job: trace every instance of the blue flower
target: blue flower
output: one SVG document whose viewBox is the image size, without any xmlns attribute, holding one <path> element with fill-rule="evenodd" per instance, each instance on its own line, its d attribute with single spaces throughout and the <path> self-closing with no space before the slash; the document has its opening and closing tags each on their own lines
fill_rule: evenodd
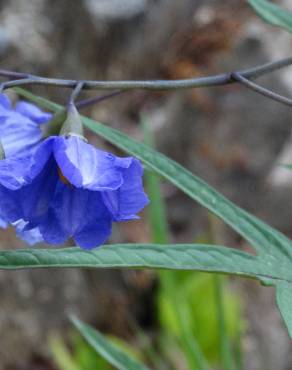
<svg viewBox="0 0 292 370">
<path fill-rule="evenodd" d="M 0 94 L 0 140 L 5 152 L 5 157 L 10 158 L 13 156 L 17 156 L 28 155 L 40 141 L 42 136 L 40 125 L 46 123 L 51 119 L 52 115 L 49 113 L 44 112 L 34 105 L 23 101 L 19 102 L 13 107 L 8 97 L 4 94 Z M 37 230 L 21 232 L 25 224 L 23 221 L 19 220 L 16 226 L 17 232 L 21 238 L 29 242 L 36 241 Z M 0 227 L 4 228 L 8 226 L 8 223 L 0 209 Z M 2 191 L 2 198 L 1 200 L 2 204 L 6 204 L 4 197 L 8 195 Z"/>
<path fill-rule="evenodd" d="M 13 157 L 0 161 L 0 197 L 5 200 L 1 205 L 0 211 L 5 220 L 12 222 L 24 220 L 26 225 L 23 231 L 37 228 L 45 241 L 52 244 L 64 243 L 68 238 L 73 238 L 76 243 L 82 247 L 88 249 L 101 245 L 107 240 L 111 232 L 111 225 L 113 221 L 124 221 L 137 218 L 137 213 L 148 203 L 148 199 L 143 190 L 142 179 L 143 170 L 139 161 L 131 157 L 121 158 L 95 148 L 76 136 L 54 136 L 45 140 L 31 155 L 19 158 Z"/>
<path fill-rule="evenodd" d="M 9 157 L 17 155 L 24 155 L 40 142 L 42 135 L 40 127 L 40 124 L 46 123 L 51 119 L 52 115 L 44 112 L 34 105 L 26 102 L 18 102 L 13 109 L 9 98 L 4 94 L 0 94 L 0 138 L 5 152 L 5 156 Z"/>
</svg>

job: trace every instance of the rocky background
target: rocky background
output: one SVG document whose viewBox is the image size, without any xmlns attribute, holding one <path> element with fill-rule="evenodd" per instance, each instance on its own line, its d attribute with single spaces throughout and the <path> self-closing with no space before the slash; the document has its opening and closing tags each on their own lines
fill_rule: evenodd
<svg viewBox="0 0 292 370">
<path fill-rule="evenodd" d="M 244 0 L 59 0 L 1 0 L 0 5 L 0 48 L 1 68 L 57 77 L 87 79 L 133 79 L 184 78 L 238 70 L 290 55 L 292 50 L 291 35 L 264 23 L 256 17 Z M 239 204 L 292 237 L 291 174 L 279 167 L 278 162 L 291 162 L 291 110 L 235 84 L 231 86 L 184 91 L 151 93 L 142 91 L 129 92 L 93 107 L 87 113 L 137 138 L 143 138 L 138 124 L 140 111 L 146 113 L 159 150 L 175 159 Z M 89 271 L 69 270 L 41 271 L 0 272 L 0 370 L 52 369 L 47 359 L 47 339 L 50 332 L 69 326 L 66 317 L 67 312 L 75 311 L 85 320 L 96 323 L 101 329 L 124 336 L 129 332 L 129 317 L 151 326 L 151 294 L 155 281 L 154 275 L 148 272 Z M 245 351 L 245 368 L 251 370 L 270 369 L 287 370 L 292 368 L 291 344 L 274 303 L 274 291 L 270 288 L 264 288 L 255 282 L 235 279 L 244 299 L 244 310 L 248 325 L 243 343 Z M 169 222 L 173 241 L 181 242 L 192 240 L 207 226 L 207 212 L 169 184 L 165 184 L 164 195 L 167 201 Z M 149 241 L 147 223 L 143 217 L 141 222 L 116 228 L 111 241 Z M 262 84 L 286 95 L 292 94 L 292 74 L 289 68 L 266 76 L 260 80 Z M 64 102 L 69 91 L 51 87 L 35 88 L 30 89 L 60 102 Z M 12 230 L 1 232 L 1 248 L 22 247 L 22 243 L 16 240 Z M 226 229 L 226 243 L 248 249 L 244 242 Z M 292 11 L 292 3 L 287 0 L 282 4 Z M 99 145 L 107 145 L 97 139 L 91 138 Z M 93 92 L 84 95 L 93 96 Z"/>
</svg>

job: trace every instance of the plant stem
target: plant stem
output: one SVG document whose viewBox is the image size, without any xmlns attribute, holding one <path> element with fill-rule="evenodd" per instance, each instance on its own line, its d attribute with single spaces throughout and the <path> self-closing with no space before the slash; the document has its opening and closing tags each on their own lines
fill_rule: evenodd
<svg viewBox="0 0 292 370">
<path fill-rule="evenodd" d="M 177 317 L 181 334 L 180 341 L 183 346 L 190 370 L 209 370 L 209 365 L 194 334 L 185 319 L 188 314 L 186 304 L 178 300 L 178 296 L 179 292 L 176 289 L 176 284 L 173 271 L 159 271 L 159 280 L 162 288 L 170 301 L 171 301 L 173 309 Z M 151 202 L 148 208 L 149 210 L 149 218 L 152 234 L 152 238 L 153 242 L 158 243 L 165 244 L 169 242 L 168 231 L 166 216 L 165 206 L 160 188 L 160 182 L 158 176 L 148 171 L 145 176 L 149 197 Z M 141 115 L 141 120 L 144 136 L 144 140 L 149 146 L 153 147 L 155 146 L 154 139 L 147 124 L 145 116 Z"/>
<path fill-rule="evenodd" d="M 214 281 L 215 297 L 217 315 L 218 327 L 219 340 L 220 346 L 221 360 L 225 370 L 234 370 L 236 369 L 232 354 L 229 340 L 226 327 L 225 318 L 223 298 L 223 291 L 222 280 L 221 276 L 215 274 L 213 277 Z"/>
<path fill-rule="evenodd" d="M 86 80 L 83 81 L 83 89 L 108 90 L 129 90 L 134 89 L 157 90 L 185 89 L 212 86 L 217 86 L 224 85 L 236 82 L 234 78 L 234 73 L 225 73 L 216 75 L 204 77 L 184 79 L 174 80 L 140 80 L 108 81 Z M 73 88 L 81 81 L 77 80 L 72 80 L 42 77 L 29 74 L 14 72 L 0 69 L 0 76 L 13 79 L 4 83 L 4 88 L 27 85 L 48 85 L 67 88 Z M 256 78 L 292 64 L 292 56 L 278 61 L 265 64 L 237 72 L 245 78 Z"/>
<path fill-rule="evenodd" d="M 236 81 L 241 83 L 248 88 L 269 98 L 285 105 L 292 106 L 292 99 L 286 98 L 286 97 L 276 93 L 257 84 L 251 81 L 243 76 L 239 72 L 235 72 L 231 74 L 233 75 L 232 76 Z"/>
<path fill-rule="evenodd" d="M 76 108 L 78 109 L 82 109 L 87 107 L 101 102 L 113 97 L 120 95 L 126 91 L 127 90 L 119 90 L 117 91 L 111 92 L 107 94 L 91 98 L 82 100 L 75 103 Z"/>
<path fill-rule="evenodd" d="M 215 302 L 217 318 L 218 328 L 218 333 L 220 346 L 220 350 L 221 360 L 224 370 L 236 370 L 235 362 L 233 356 L 230 341 L 228 335 L 225 319 L 224 299 L 223 294 L 223 280 L 221 276 L 215 273 L 213 277 L 214 286 Z M 215 244 L 222 241 L 221 230 L 221 221 L 215 216 L 209 213 L 208 215 L 209 219 L 210 231 L 210 241 Z"/>
</svg>

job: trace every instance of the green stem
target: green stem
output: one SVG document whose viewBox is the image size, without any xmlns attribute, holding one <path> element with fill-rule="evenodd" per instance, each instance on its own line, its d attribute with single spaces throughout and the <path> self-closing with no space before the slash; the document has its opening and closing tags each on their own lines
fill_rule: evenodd
<svg viewBox="0 0 292 370">
<path fill-rule="evenodd" d="M 184 302 L 178 302 L 178 293 L 176 289 L 176 284 L 174 280 L 174 276 L 172 271 L 159 271 L 159 278 L 161 286 L 171 302 L 175 313 L 178 319 L 178 322 L 181 334 L 180 341 L 185 350 L 185 353 L 190 369 L 195 370 L 208 370 L 209 366 L 207 361 L 194 334 L 187 324 L 185 319 L 188 313 Z M 166 244 L 169 242 L 165 205 L 160 188 L 160 182 L 158 176 L 150 172 L 146 172 L 145 176 L 147 191 L 151 202 L 148 208 L 149 214 L 149 219 L 153 242 L 157 243 Z M 144 136 L 144 141 L 149 145 L 154 147 L 154 139 L 148 127 L 145 116 L 141 116 L 142 125 Z"/>
<path fill-rule="evenodd" d="M 220 352 L 221 360 L 224 370 L 236 370 L 236 367 L 232 352 L 231 346 L 226 326 L 225 318 L 225 314 L 223 292 L 223 281 L 220 275 L 215 274 L 213 277 L 214 284 L 215 300 L 216 312 L 217 316 L 218 328 L 218 332 L 220 347 Z M 215 216 L 209 213 L 210 237 L 210 241 L 215 244 L 218 240 L 222 241 L 222 224 L 220 220 Z"/>
<path fill-rule="evenodd" d="M 223 299 L 222 278 L 218 275 L 214 275 L 213 280 L 214 278 L 215 297 L 217 316 L 218 325 L 218 329 L 220 348 L 221 360 L 225 370 L 235 370 L 236 368 L 232 354 L 229 340 L 226 327 L 225 318 Z"/>
<path fill-rule="evenodd" d="M 179 340 L 183 346 L 185 353 L 186 358 L 189 365 L 189 369 L 194 370 L 208 370 L 210 369 L 209 365 L 195 336 L 185 319 L 188 315 L 188 309 L 184 303 L 184 302 L 179 299 L 179 293 L 176 289 L 176 285 L 174 281 L 174 276 L 172 271 L 161 271 L 159 275 L 162 288 L 163 288 L 172 304 L 175 313 L 178 319 L 178 322 L 181 335 Z"/>
<path fill-rule="evenodd" d="M 147 80 L 133 81 L 129 80 L 121 81 L 99 81 L 87 80 L 83 81 L 83 89 L 88 89 L 103 90 L 107 89 L 120 90 L 141 89 L 150 90 L 159 90 L 182 89 L 194 88 L 212 86 L 219 86 L 237 82 L 233 77 L 231 72 L 217 75 L 194 78 L 175 80 Z M 68 88 L 73 88 L 81 81 L 77 80 L 70 80 L 44 77 L 4 70 L 0 69 L 0 76 L 13 79 L 2 83 L 2 88 L 6 88 L 29 85 L 47 85 Z M 248 79 L 255 78 L 292 64 L 292 58 L 290 57 L 278 61 L 265 64 L 251 68 L 239 71 L 240 75 Z"/>
<path fill-rule="evenodd" d="M 242 330 L 241 323 L 242 322 L 238 323 L 236 330 L 235 346 L 234 350 L 235 354 L 235 360 L 236 366 L 238 370 L 242 370 L 243 368 L 243 360 L 242 345 L 242 341 L 241 343 L 242 337 Z"/>
</svg>

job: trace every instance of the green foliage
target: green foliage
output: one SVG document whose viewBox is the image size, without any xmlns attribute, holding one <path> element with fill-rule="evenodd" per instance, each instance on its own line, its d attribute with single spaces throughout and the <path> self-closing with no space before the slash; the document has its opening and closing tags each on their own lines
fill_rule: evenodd
<svg viewBox="0 0 292 370">
<path fill-rule="evenodd" d="M 152 236 L 152 242 L 160 244 L 166 244 L 169 242 L 168 237 L 168 227 L 167 223 L 166 214 L 165 204 L 163 200 L 161 189 L 161 185 L 159 177 L 153 171 L 146 169 L 145 174 L 145 181 L 147 193 L 150 199 L 150 203 L 147 208 L 148 213 L 149 217 L 150 229 Z M 141 126 L 143 131 L 144 137 L 144 142 L 151 147 L 155 147 L 154 138 L 149 128 L 145 115 L 141 115 Z"/>
<path fill-rule="evenodd" d="M 183 270 L 194 270 L 214 272 L 230 273 L 249 277 L 292 281 L 291 272 L 278 265 L 271 272 L 261 259 L 235 249 L 212 245 L 202 244 L 172 244 L 168 245 L 146 244 L 116 244 L 111 245 L 91 251 L 86 251 L 76 247 L 71 248 L 49 249 L 26 249 L 10 251 L 0 251 L 0 269 L 47 268 L 51 267 L 58 268 L 66 267 L 91 268 L 147 268 Z"/>
<path fill-rule="evenodd" d="M 289 170 L 292 170 L 292 164 L 280 164 L 280 166 Z"/>
<path fill-rule="evenodd" d="M 287 11 L 283 9 L 277 5 L 270 2 L 266 0 L 248 0 L 248 2 L 253 8 L 259 16 L 267 22 L 271 24 L 282 28 L 288 31 L 288 32 L 292 32 L 292 13 Z"/>
<path fill-rule="evenodd" d="M 177 325 L 177 334 L 176 338 L 187 361 L 190 369 L 206 370 L 209 369 L 209 364 L 195 335 L 191 327 L 187 321 L 186 312 L 187 307 L 182 300 L 184 298 L 180 293 L 178 301 L 177 293 L 181 290 L 175 283 L 177 275 L 169 271 L 160 271 L 158 275 L 159 282 L 158 303 L 158 315 L 165 318 L 171 312 Z M 145 173 L 145 180 L 148 196 L 149 194 L 150 203 L 147 209 L 149 216 L 150 230 L 152 234 L 152 241 L 155 243 L 162 243 L 167 244 L 169 241 L 165 205 L 162 195 L 159 176 L 148 169 Z M 142 126 L 144 134 L 144 142 L 151 147 L 155 148 L 154 138 L 149 128 L 145 116 L 142 116 Z M 165 302 L 169 303 L 168 307 L 160 305 L 161 297 L 160 291 L 163 294 Z M 164 339 L 169 333 L 167 326 L 164 326 L 165 332 Z"/>
<path fill-rule="evenodd" d="M 66 344 L 62 338 L 58 335 L 52 335 L 49 340 L 49 347 L 53 357 L 53 359 L 59 370 L 97 370 L 110 370 L 110 365 L 98 354 L 78 335 L 74 335 L 72 338 L 72 351 L 69 351 Z"/>
<path fill-rule="evenodd" d="M 157 299 L 157 304 L 159 319 L 164 333 L 163 337 L 172 337 L 178 344 L 187 358 L 190 368 L 195 369 L 206 369 L 210 367 L 209 362 L 218 363 L 221 356 L 222 366 L 228 369 L 234 369 L 233 357 L 229 342 L 230 337 L 235 338 L 237 333 L 241 330 L 240 326 L 241 322 L 239 307 L 239 301 L 227 291 L 227 281 L 218 276 L 211 276 L 207 274 L 184 271 L 173 272 L 169 271 L 161 271 L 158 276 L 159 280 Z M 152 234 L 152 241 L 156 243 L 168 243 L 168 228 L 164 201 L 160 188 L 160 178 L 150 171 L 145 171 L 145 182 L 150 201 L 148 208 L 150 227 Z M 154 139 L 145 116 L 142 116 L 142 126 L 144 134 L 144 142 L 153 148 L 155 147 Z M 210 235 L 212 239 L 216 240 L 214 227 Z M 224 324 L 227 318 L 227 325 Z"/>
<path fill-rule="evenodd" d="M 279 308 L 280 308 L 283 318 L 287 325 L 290 337 L 292 338 L 292 293 L 291 295 L 292 288 L 292 284 L 284 281 L 279 281 L 276 286 L 277 287 L 276 292 L 277 303 Z"/>
<path fill-rule="evenodd" d="M 150 370 L 148 368 L 136 360 L 133 359 L 133 356 L 130 357 L 128 353 L 124 350 L 123 350 L 96 330 L 84 323 L 79 320 L 75 317 L 71 317 L 72 322 L 80 333 L 84 338 L 92 347 L 98 353 L 111 364 L 120 370 Z"/>
<path fill-rule="evenodd" d="M 47 267 L 53 266 L 58 267 L 121 267 L 128 268 L 143 267 L 172 269 L 195 270 L 243 275 L 257 278 L 266 284 L 275 285 L 281 298 L 277 302 L 287 325 L 292 328 L 291 315 L 287 314 L 287 308 L 285 303 L 291 300 L 291 289 L 282 289 L 292 283 L 292 271 L 291 267 L 292 247 L 291 241 L 282 234 L 234 204 L 202 180 L 174 161 L 144 144 L 137 142 L 121 132 L 85 117 L 83 117 L 83 123 L 89 129 L 126 152 L 137 157 L 146 164 L 149 168 L 169 181 L 220 218 L 228 224 L 251 244 L 257 252 L 257 256 L 242 252 L 235 249 L 208 245 L 155 245 L 151 244 L 141 245 L 119 245 L 106 247 L 89 253 L 76 249 L 14 251 L 0 252 L 0 268 Z M 36 97 L 22 89 L 17 88 L 16 91 L 44 107 L 58 112 L 61 107 L 42 98 Z M 287 297 L 283 299 L 285 293 Z"/>
<path fill-rule="evenodd" d="M 71 369 L 72 370 L 79 370 L 78 366 L 72 357 L 71 353 L 68 350 L 63 340 L 60 336 L 54 335 L 49 338 L 49 348 L 55 363 L 58 367 L 58 369 L 63 370 Z"/>
<path fill-rule="evenodd" d="M 191 332 L 195 334 L 197 340 L 207 359 L 214 363 L 219 362 L 220 352 L 220 343 L 218 335 L 217 304 L 215 293 L 214 277 L 209 274 L 186 272 L 176 272 L 173 277 L 173 290 L 176 295 L 176 304 L 182 306 L 186 322 Z M 181 333 L 179 319 L 176 312 L 176 308 L 168 294 L 164 289 L 159 289 L 158 306 L 159 320 L 165 332 L 179 339 Z M 226 284 L 224 284 L 223 291 L 224 309 L 226 321 L 226 329 L 229 337 L 235 339 L 238 330 L 238 326 L 241 322 L 240 315 L 240 305 L 237 298 L 231 295 Z"/>
</svg>

